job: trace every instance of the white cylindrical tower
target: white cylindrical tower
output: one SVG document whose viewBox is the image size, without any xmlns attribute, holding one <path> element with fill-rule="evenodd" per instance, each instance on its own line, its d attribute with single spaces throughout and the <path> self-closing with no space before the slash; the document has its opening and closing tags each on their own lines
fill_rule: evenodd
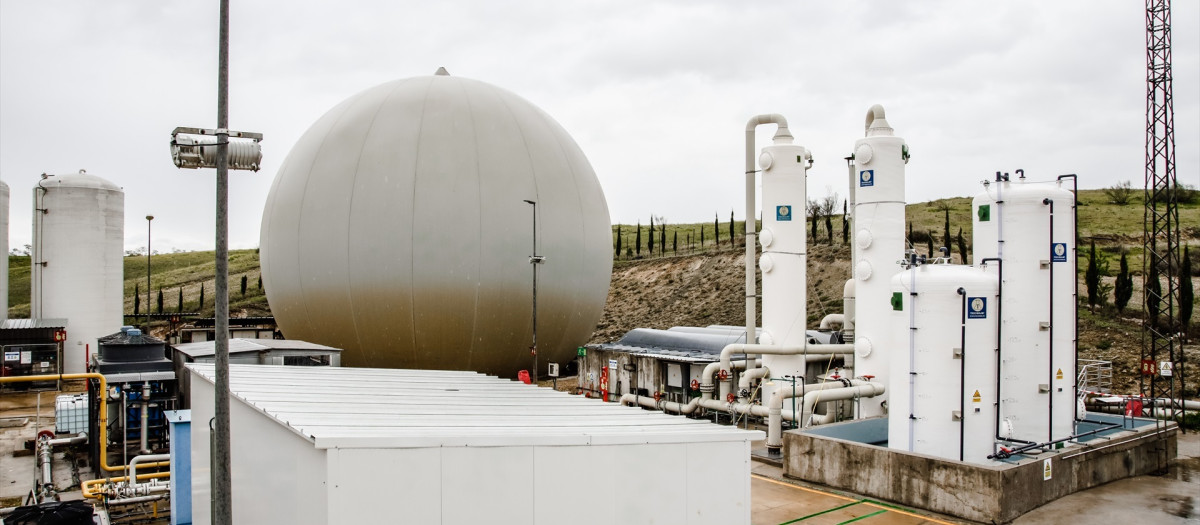
<svg viewBox="0 0 1200 525">
<path fill-rule="evenodd" d="M 897 345 L 891 348 L 890 408 L 888 442 L 890 448 L 981 464 L 992 463 L 986 457 L 993 452 L 995 429 L 995 368 L 997 280 L 995 276 L 973 267 L 957 265 L 923 265 L 902 271 L 891 279 L 892 293 L 890 327 Z"/>
<path fill-rule="evenodd" d="M 811 154 L 805 147 L 792 144 L 791 136 L 777 137 L 773 144 L 762 149 L 759 160 L 762 177 L 762 230 L 758 237 L 763 250 L 758 263 L 762 273 L 762 332 L 758 339 L 761 344 L 788 345 L 803 345 L 807 339 L 806 278 L 806 255 L 807 239 L 805 215 L 806 198 L 806 171 L 811 162 Z M 763 364 L 777 377 L 787 375 L 804 376 L 806 368 L 803 355 L 763 355 Z M 763 399 L 767 398 L 771 392 L 765 392 Z"/>
<path fill-rule="evenodd" d="M 887 414 L 887 399 L 892 395 L 889 380 L 889 353 L 894 343 L 890 339 L 887 320 L 890 313 L 891 279 L 901 268 L 899 264 L 905 253 L 905 168 L 908 159 L 907 146 L 902 138 L 894 136 L 881 106 L 875 104 L 866 115 L 866 137 L 855 142 L 854 163 L 857 174 L 853 220 L 854 241 L 855 315 L 854 324 L 855 374 L 861 377 L 869 376 L 888 385 L 888 393 L 861 401 L 860 418 Z"/>
<path fill-rule="evenodd" d="M 1003 429 L 1011 426 L 1013 438 L 1034 442 L 1052 441 L 1073 435 L 1075 414 L 1075 287 L 1076 263 L 1074 194 L 1059 183 L 1027 183 L 1022 179 L 1015 182 L 1001 180 L 986 184 L 985 190 L 973 199 L 973 236 L 975 260 L 994 274 L 1003 273 L 1000 304 L 1002 318 L 1000 413 Z M 989 258 L 1002 258 L 1002 266 L 993 261 Z"/>
<path fill-rule="evenodd" d="M 0 250 L 4 250 L 0 256 L 0 321 L 7 319 L 8 312 L 9 268 L 8 260 L 9 240 L 9 215 L 10 187 L 0 180 Z"/>
<path fill-rule="evenodd" d="M 98 337 L 116 332 L 122 324 L 124 194 L 121 188 L 102 178 L 87 174 L 81 170 L 78 174 L 43 176 L 34 189 L 33 245 L 31 281 L 31 318 L 65 318 L 68 323 L 62 366 L 63 373 L 85 372 L 87 351 L 96 351 Z"/>
</svg>

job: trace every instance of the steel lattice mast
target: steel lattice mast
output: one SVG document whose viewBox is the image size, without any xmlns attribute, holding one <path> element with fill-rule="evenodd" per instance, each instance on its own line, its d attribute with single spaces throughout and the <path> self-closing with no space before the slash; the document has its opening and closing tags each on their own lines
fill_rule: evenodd
<svg viewBox="0 0 1200 525">
<path fill-rule="evenodd" d="M 1146 0 L 1147 72 L 1143 278 L 1143 303 L 1145 315 L 1143 322 L 1141 393 L 1151 399 L 1182 397 L 1184 360 L 1178 315 L 1180 266 L 1179 230 L 1175 166 L 1175 142 L 1173 124 L 1170 0 Z M 1159 276 L 1159 286 L 1155 289 L 1150 278 Z M 1156 415 L 1163 416 L 1162 411 L 1151 408 Z M 1173 414 L 1173 409 L 1167 408 L 1167 415 Z"/>
</svg>

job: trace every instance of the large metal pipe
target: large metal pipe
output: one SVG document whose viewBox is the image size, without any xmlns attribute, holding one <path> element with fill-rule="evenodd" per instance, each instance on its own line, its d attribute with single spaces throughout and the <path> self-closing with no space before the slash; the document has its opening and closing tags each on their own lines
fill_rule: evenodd
<svg viewBox="0 0 1200 525">
<path fill-rule="evenodd" d="M 148 447 L 148 429 L 151 387 L 149 382 L 143 382 L 141 395 L 140 416 L 140 444 L 139 453 L 145 455 L 151 452 Z M 164 460 L 170 460 L 167 456 Z"/>
<path fill-rule="evenodd" d="M 861 380 L 851 380 L 849 386 L 841 382 L 827 382 L 804 386 L 800 391 L 794 391 L 783 389 L 776 389 L 769 401 L 768 414 L 768 434 L 766 444 L 769 449 L 779 449 L 782 445 L 782 420 L 794 421 L 804 418 L 805 413 L 811 414 L 816 402 L 850 399 L 861 397 L 872 397 L 883 394 L 886 390 L 884 384 Z M 790 399 L 795 397 L 802 397 L 802 410 L 798 416 L 782 413 L 782 407 L 785 399 Z"/>
<path fill-rule="evenodd" d="M 746 343 L 753 343 L 757 341 L 755 331 L 757 326 L 756 303 L 756 220 L 755 175 L 756 171 L 755 166 L 755 130 L 759 125 L 775 123 L 777 127 L 773 140 L 792 139 L 786 119 L 780 114 L 762 114 L 752 117 L 747 123 L 745 133 L 745 249 L 746 285 L 745 289 L 746 309 Z"/>
<path fill-rule="evenodd" d="M 0 384 L 5 383 L 74 380 L 81 379 L 94 379 L 98 381 L 98 391 L 102 397 L 107 391 L 107 382 L 104 376 L 98 373 L 77 373 L 75 374 L 54 374 L 30 376 L 16 376 L 0 377 Z M 107 403 L 103 401 L 99 403 L 98 419 L 100 456 L 99 461 L 100 466 L 104 471 L 125 471 L 126 465 L 114 466 L 108 464 L 107 455 Z M 154 463 L 147 466 L 168 466 L 170 462 Z"/>
<path fill-rule="evenodd" d="M 140 455 L 133 458 L 129 464 L 129 478 L 132 480 L 131 485 L 137 485 L 137 469 L 138 465 L 144 462 L 161 462 L 166 461 L 169 465 L 170 454 L 155 454 L 153 455 Z"/>
</svg>

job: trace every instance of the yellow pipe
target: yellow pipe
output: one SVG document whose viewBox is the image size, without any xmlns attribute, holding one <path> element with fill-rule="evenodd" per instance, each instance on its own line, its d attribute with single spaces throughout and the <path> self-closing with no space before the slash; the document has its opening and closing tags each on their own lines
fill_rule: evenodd
<svg viewBox="0 0 1200 525">
<path fill-rule="evenodd" d="M 31 376 L 18 376 L 0 377 L 0 384 L 7 383 L 43 381 L 56 381 L 80 379 L 96 379 L 99 383 L 99 395 L 101 399 L 99 406 L 98 422 L 99 430 L 100 467 L 104 470 L 110 472 L 126 470 L 129 465 L 109 466 L 107 456 L 107 403 L 107 383 L 105 377 L 98 373 L 76 373 L 72 374 L 55 374 Z M 142 465 L 146 468 L 169 466 L 169 462 L 159 462 Z"/>
<path fill-rule="evenodd" d="M 111 483 L 123 482 L 128 480 L 127 476 L 110 478 L 103 478 L 85 481 L 80 484 L 84 498 L 97 499 L 101 498 L 103 494 L 94 490 L 98 487 Z M 152 479 L 165 478 L 170 476 L 170 472 L 160 472 L 156 473 L 141 474 L 136 477 L 136 480 L 141 481 Z"/>
</svg>

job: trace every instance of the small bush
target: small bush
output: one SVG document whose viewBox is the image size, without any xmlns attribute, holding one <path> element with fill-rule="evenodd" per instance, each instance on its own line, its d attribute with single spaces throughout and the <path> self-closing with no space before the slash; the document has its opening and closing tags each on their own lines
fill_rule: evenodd
<svg viewBox="0 0 1200 525">
<path fill-rule="evenodd" d="M 1134 198 L 1135 192 L 1130 181 L 1126 180 L 1118 183 L 1110 187 L 1103 190 L 1105 194 L 1108 198 L 1110 203 L 1121 206 L 1130 204 Z"/>
</svg>

